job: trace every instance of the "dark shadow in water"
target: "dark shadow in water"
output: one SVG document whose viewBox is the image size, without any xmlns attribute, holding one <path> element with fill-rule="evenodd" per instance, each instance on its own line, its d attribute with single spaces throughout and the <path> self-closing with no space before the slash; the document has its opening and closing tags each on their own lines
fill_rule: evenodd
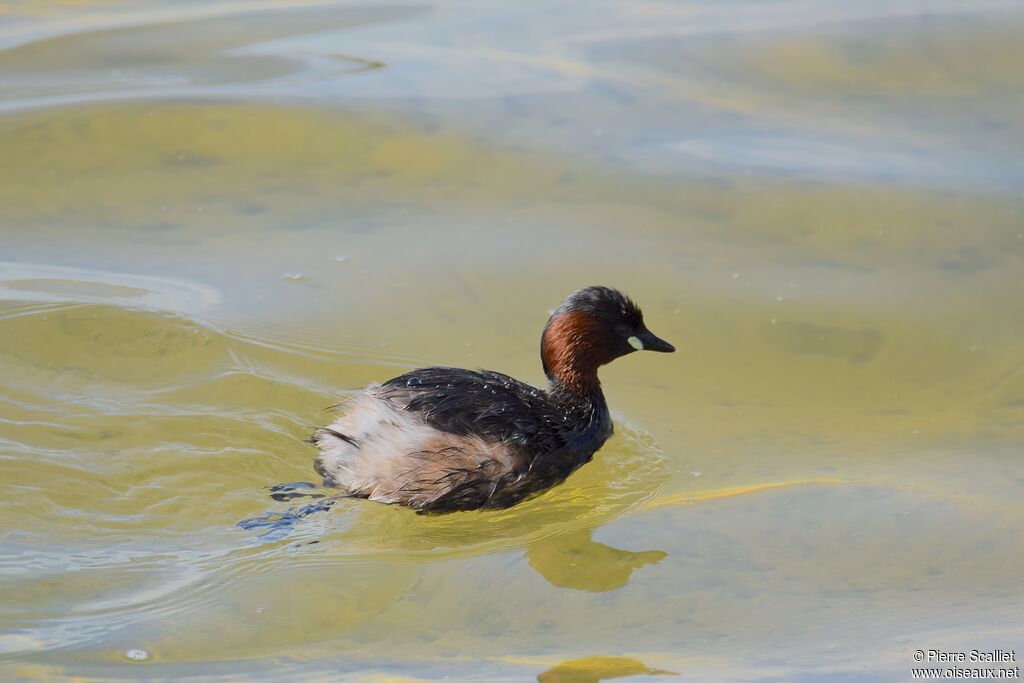
<svg viewBox="0 0 1024 683">
<path fill-rule="evenodd" d="M 538 675 L 537 679 L 539 683 L 595 683 L 610 679 L 641 675 L 656 675 L 677 676 L 676 672 L 652 669 L 637 660 L 626 657 L 588 657 L 563 662 Z"/>
<path fill-rule="evenodd" d="M 312 492 L 316 490 L 316 485 L 310 482 L 294 482 L 281 484 L 270 487 L 271 494 L 271 498 L 278 501 L 289 501 L 294 499 L 307 497 L 315 499 L 325 498 L 324 494 Z"/>
<path fill-rule="evenodd" d="M 258 542 L 271 542 L 280 540 L 288 536 L 300 520 L 312 514 L 329 510 L 339 498 L 337 497 L 326 498 L 324 494 L 316 493 L 316 485 L 308 482 L 294 482 L 281 484 L 270 487 L 271 497 L 278 501 L 289 501 L 299 498 L 311 498 L 319 500 L 299 507 L 292 507 L 284 512 L 271 512 L 237 522 L 236 526 L 246 530 L 267 529 L 258 536 Z"/>
<path fill-rule="evenodd" d="M 656 563 L 668 555 L 660 550 L 634 552 L 617 549 L 591 539 L 591 530 L 587 529 L 562 535 L 531 546 L 526 553 L 529 565 L 556 587 L 592 592 L 605 592 L 619 589 L 627 584 L 634 570 L 649 564 Z"/>
<path fill-rule="evenodd" d="M 265 532 L 259 535 L 259 542 L 271 542 L 280 540 L 288 536 L 300 520 L 312 514 L 328 510 L 336 501 L 332 499 L 326 499 L 296 508 L 290 508 L 282 513 L 272 513 L 239 521 L 236 526 L 246 530 L 266 528 Z"/>
</svg>

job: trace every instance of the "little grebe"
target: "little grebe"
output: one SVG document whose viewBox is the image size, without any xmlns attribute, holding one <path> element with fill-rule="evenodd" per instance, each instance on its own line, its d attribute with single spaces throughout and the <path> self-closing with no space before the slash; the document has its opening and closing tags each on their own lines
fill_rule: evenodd
<svg viewBox="0 0 1024 683">
<path fill-rule="evenodd" d="M 344 488 L 349 496 L 411 507 L 425 513 L 508 507 L 564 481 L 573 471 L 589 461 L 614 430 L 597 375 L 598 367 L 635 350 L 673 352 L 675 347 L 652 334 L 644 324 L 640 309 L 626 296 L 608 287 L 589 287 L 574 292 L 553 312 L 542 333 L 541 358 L 549 386 L 544 391 L 497 372 L 438 367 L 415 370 L 378 385 L 372 385 L 350 403 L 345 414 L 328 427 L 319 429 L 313 438 L 320 451 L 314 467 L 326 485 Z"/>
</svg>

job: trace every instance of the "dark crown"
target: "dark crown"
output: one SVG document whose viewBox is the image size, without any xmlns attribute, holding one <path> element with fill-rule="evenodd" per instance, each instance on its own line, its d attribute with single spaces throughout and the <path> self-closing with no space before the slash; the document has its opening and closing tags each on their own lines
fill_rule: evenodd
<svg viewBox="0 0 1024 683">
<path fill-rule="evenodd" d="M 642 320 L 642 314 L 638 306 L 628 297 L 617 290 L 602 286 L 592 286 L 580 289 L 570 295 L 554 313 L 553 317 L 571 311 L 580 311 L 609 322 L 624 322 L 637 326 Z"/>
</svg>

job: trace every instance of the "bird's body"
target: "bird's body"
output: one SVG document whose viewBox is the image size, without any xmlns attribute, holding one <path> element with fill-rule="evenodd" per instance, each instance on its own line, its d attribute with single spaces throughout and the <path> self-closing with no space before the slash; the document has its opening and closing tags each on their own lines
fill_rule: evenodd
<svg viewBox="0 0 1024 683">
<path fill-rule="evenodd" d="M 674 350 L 645 329 L 639 309 L 617 291 L 594 286 L 574 293 L 551 317 L 542 337 L 542 357 L 549 382 L 547 389 L 536 388 L 500 373 L 443 367 L 420 368 L 370 388 L 346 404 L 344 414 L 330 426 L 318 430 L 314 438 L 321 451 L 315 466 L 326 484 L 343 488 L 348 495 L 411 507 L 425 513 L 487 508 L 505 508 L 564 481 L 573 471 L 588 461 L 613 432 L 611 418 L 596 374 L 598 366 L 635 349 Z"/>
</svg>

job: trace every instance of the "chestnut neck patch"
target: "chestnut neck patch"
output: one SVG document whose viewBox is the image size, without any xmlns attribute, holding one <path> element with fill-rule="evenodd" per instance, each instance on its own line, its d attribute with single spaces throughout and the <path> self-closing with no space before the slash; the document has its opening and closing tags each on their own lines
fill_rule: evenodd
<svg viewBox="0 0 1024 683">
<path fill-rule="evenodd" d="M 610 359 L 606 338 L 601 321 L 593 316 L 581 311 L 569 311 L 554 318 L 547 327 L 543 336 L 541 352 L 545 372 L 568 388 L 582 394 L 590 393 L 599 387 L 597 368 Z"/>
</svg>

